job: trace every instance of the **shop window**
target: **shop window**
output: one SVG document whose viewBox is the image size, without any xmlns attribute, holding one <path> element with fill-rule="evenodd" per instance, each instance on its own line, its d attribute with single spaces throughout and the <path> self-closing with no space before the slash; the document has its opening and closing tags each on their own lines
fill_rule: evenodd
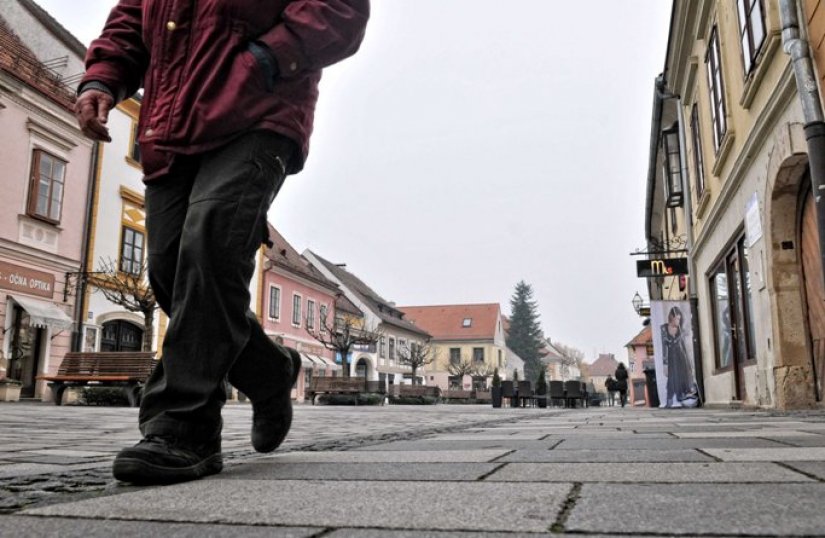
<svg viewBox="0 0 825 538">
<path fill-rule="evenodd" d="M 30 192 L 29 202 L 27 210 L 28 215 L 55 224 L 60 223 L 65 178 L 66 162 L 40 149 L 34 150 L 32 158 Z"/>
</svg>

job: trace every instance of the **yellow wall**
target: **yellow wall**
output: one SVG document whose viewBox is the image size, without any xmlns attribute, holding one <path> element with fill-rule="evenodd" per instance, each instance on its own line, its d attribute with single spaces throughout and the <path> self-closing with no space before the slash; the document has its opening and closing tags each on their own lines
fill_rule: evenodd
<svg viewBox="0 0 825 538">
<path fill-rule="evenodd" d="M 819 78 L 820 89 L 821 93 L 825 85 L 825 3 L 821 0 L 805 0 L 804 5 L 806 15 L 808 20 L 809 40 L 817 70 Z"/>
<path fill-rule="evenodd" d="M 462 358 L 472 362 L 473 348 L 480 347 L 484 349 L 485 364 L 489 365 L 492 369 L 498 367 L 497 362 L 498 350 L 501 350 L 502 362 L 499 374 L 503 377 L 503 371 L 506 364 L 506 350 L 502 348 L 486 342 L 464 342 L 460 343 L 433 343 L 433 348 L 436 350 L 437 358 L 435 362 L 426 368 L 426 372 L 447 371 L 449 363 L 450 353 L 450 348 L 461 348 Z"/>
</svg>

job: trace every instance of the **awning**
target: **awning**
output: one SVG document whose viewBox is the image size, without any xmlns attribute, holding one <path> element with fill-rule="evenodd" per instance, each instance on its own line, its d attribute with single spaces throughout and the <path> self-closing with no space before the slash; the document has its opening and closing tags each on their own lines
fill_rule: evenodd
<svg viewBox="0 0 825 538">
<path fill-rule="evenodd" d="M 313 356 L 320 361 L 322 361 L 325 367 L 332 369 L 330 370 L 338 371 L 342 369 L 342 366 L 336 363 L 332 360 L 326 357 L 320 356 Z"/>
<path fill-rule="evenodd" d="M 72 319 L 60 308 L 54 303 L 36 299 L 14 295 L 9 295 L 13 300 L 29 314 L 30 318 L 30 322 L 32 326 L 43 328 L 50 327 L 56 331 L 62 331 L 71 327 L 73 323 Z"/>
<path fill-rule="evenodd" d="M 315 362 L 311 359 L 309 355 L 305 353 L 301 353 L 301 365 L 306 368 L 312 368 L 315 366 Z"/>
</svg>

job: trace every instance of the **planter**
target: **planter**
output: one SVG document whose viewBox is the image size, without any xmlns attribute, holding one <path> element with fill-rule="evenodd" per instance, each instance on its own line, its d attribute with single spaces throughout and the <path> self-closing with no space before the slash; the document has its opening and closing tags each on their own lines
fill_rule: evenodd
<svg viewBox="0 0 825 538">
<path fill-rule="evenodd" d="M 18 381 L 5 379 L 0 381 L 0 401 L 13 402 L 19 401 L 22 384 Z"/>
<path fill-rule="evenodd" d="M 537 398 L 538 407 L 541 408 L 546 408 L 547 406 L 547 401 L 546 394 L 539 394 Z"/>
<path fill-rule="evenodd" d="M 493 408 L 501 408 L 502 404 L 502 391 L 500 386 L 493 386 L 491 389 L 491 399 Z"/>
</svg>

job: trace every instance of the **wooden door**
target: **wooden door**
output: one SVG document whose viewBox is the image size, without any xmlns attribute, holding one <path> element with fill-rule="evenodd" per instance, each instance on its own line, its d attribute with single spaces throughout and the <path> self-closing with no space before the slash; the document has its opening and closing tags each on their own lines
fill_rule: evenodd
<svg viewBox="0 0 825 538">
<path fill-rule="evenodd" d="M 801 224 L 801 249 L 804 284 L 812 346 L 812 360 L 816 379 L 817 399 L 821 401 L 823 397 L 823 386 L 825 375 L 825 286 L 823 282 L 823 275 L 822 262 L 820 255 L 819 236 L 817 225 L 816 208 L 813 196 L 810 191 L 805 198 L 802 205 Z"/>
</svg>

